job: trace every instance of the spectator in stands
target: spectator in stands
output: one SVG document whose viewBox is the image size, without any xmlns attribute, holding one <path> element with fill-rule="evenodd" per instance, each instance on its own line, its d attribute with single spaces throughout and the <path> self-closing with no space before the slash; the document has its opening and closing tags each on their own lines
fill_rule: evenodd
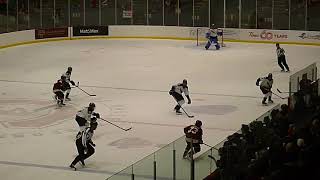
<svg viewBox="0 0 320 180">
<path fill-rule="evenodd" d="M 288 132 L 289 124 L 289 118 L 288 120 L 289 110 L 288 105 L 284 104 L 282 105 L 281 106 L 281 110 L 279 114 L 279 123 L 280 137 L 284 137 L 287 136 Z"/>
<path fill-rule="evenodd" d="M 310 107 L 311 103 L 310 102 L 312 90 L 312 81 L 307 78 L 307 74 L 305 74 L 302 76 L 302 80 L 299 81 L 301 82 L 299 82 L 301 94 L 302 94 L 304 99 L 304 103 L 306 107 Z"/>
</svg>

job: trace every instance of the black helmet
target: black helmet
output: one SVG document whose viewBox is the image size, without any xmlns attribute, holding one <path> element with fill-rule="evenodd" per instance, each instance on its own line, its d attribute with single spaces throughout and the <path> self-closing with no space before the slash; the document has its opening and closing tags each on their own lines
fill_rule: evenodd
<svg viewBox="0 0 320 180">
<path fill-rule="evenodd" d="M 94 103 L 90 102 L 92 103 L 89 104 L 88 111 L 92 111 L 90 112 L 94 111 L 95 107 L 96 107 Z"/>
<path fill-rule="evenodd" d="M 183 84 L 187 84 L 187 80 L 185 78 L 183 81 Z"/>
<path fill-rule="evenodd" d="M 64 76 L 63 74 L 61 77 L 62 80 L 65 80 L 66 78 L 65 74 Z"/>
<path fill-rule="evenodd" d="M 68 67 L 67 71 L 68 69 L 68 71 L 72 71 L 72 67 Z"/>
<path fill-rule="evenodd" d="M 199 120 L 197 120 L 195 124 L 197 127 L 201 127 L 202 126 L 202 122 Z"/>
</svg>

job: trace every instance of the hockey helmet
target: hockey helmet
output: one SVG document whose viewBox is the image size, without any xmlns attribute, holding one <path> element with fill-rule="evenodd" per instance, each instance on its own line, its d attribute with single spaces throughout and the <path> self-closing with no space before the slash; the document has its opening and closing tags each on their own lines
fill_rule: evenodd
<svg viewBox="0 0 320 180">
<path fill-rule="evenodd" d="M 197 120 L 195 124 L 197 127 L 201 127 L 202 126 L 202 122 L 199 120 Z"/>
<path fill-rule="evenodd" d="M 91 102 L 89 105 L 88 110 L 89 111 L 93 112 L 95 108 L 96 107 L 94 103 Z"/>
<path fill-rule="evenodd" d="M 183 81 L 183 84 L 187 85 L 187 80 L 185 78 Z"/>
<path fill-rule="evenodd" d="M 61 77 L 61 80 L 65 80 L 66 78 L 65 74 L 64 76 L 63 74 Z"/>
<path fill-rule="evenodd" d="M 67 71 L 71 71 L 70 72 L 72 71 L 72 67 L 68 67 Z"/>
<path fill-rule="evenodd" d="M 267 77 L 269 78 L 267 79 L 272 79 L 272 73 L 269 73 Z"/>
</svg>

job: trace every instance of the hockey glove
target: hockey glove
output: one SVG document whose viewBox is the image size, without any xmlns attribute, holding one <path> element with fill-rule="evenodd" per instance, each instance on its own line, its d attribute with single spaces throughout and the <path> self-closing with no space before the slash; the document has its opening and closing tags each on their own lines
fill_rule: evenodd
<svg viewBox="0 0 320 180">
<path fill-rule="evenodd" d="M 203 144 L 203 140 L 199 140 L 199 144 Z"/>
<path fill-rule="evenodd" d="M 70 83 L 74 86 L 75 86 L 75 82 L 71 80 Z"/>
<path fill-rule="evenodd" d="M 99 119 L 100 118 L 100 114 L 98 113 L 93 113 L 94 116 Z"/>
<path fill-rule="evenodd" d="M 170 90 L 169 93 L 169 95 L 173 95 L 173 91 Z"/>
<path fill-rule="evenodd" d="M 92 117 L 91 120 L 91 122 L 96 122 L 97 120 L 97 118 L 96 117 Z"/>
<path fill-rule="evenodd" d="M 260 78 L 258 78 L 256 82 L 256 86 L 259 86 Z"/>
<path fill-rule="evenodd" d="M 188 100 L 188 104 L 191 104 L 191 100 L 189 96 L 186 96 Z"/>
</svg>

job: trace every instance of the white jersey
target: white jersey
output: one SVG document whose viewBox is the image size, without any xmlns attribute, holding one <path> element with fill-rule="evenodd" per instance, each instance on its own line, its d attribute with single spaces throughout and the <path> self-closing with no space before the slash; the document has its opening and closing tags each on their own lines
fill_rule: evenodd
<svg viewBox="0 0 320 180">
<path fill-rule="evenodd" d="M 181 83 L 178 84 L 173 86 L 174 88 L 174 90 L 177 94 L 178 92 L 181 96 L 182 94 L 183 92 L 187 97 L 189 94 L 188 87 L 187 86 L 183 86 L 183 84 Z"/>
<path fill-rule="evenodd" d="M 273 79 L 270 80 L 266 77 L 262 78 L 260 78 L 261 84 L 260 82 L 260 87 L 264 89 L 271 89 L 273 84 Z"/>
<path fill-rule="evenodd" d="M 85 107 L 85 108 L 77 112 L 76 116 L 78 116 L 82 118 L 83 118 L 89 122 L 91 122 L 91 117 L 93 113 L 94 112 L 90 112 L 89 114 L 88 107 Z"/>
<path fill-rule="evenodd" d="M 67 71 L 67 72 L 62 75 L 66 77 L 66 80 L 69 84 L 71 80 L 71 78 L 70 80 L 71 76 L 71 73 Z"/>
<path fill-rule="evenodd" d="M 83 131 L 78 133 L 77 137 L 76 138 L 76 139 L 80 139 L 81 138 L 82 145 L 86 148 L 87 148 L 87 143 L 92 140 L 90 139 L 92 138 L 94 133 L 90 131 L 90 128 L 88 127 Z"/>
<path fill-rule="evenodd" d="M 218 30 L 216 29 L 209 29 L 207 33 L 207 38 L 212 37 L 217 37 L 218 35 Z"/>
</svg>

